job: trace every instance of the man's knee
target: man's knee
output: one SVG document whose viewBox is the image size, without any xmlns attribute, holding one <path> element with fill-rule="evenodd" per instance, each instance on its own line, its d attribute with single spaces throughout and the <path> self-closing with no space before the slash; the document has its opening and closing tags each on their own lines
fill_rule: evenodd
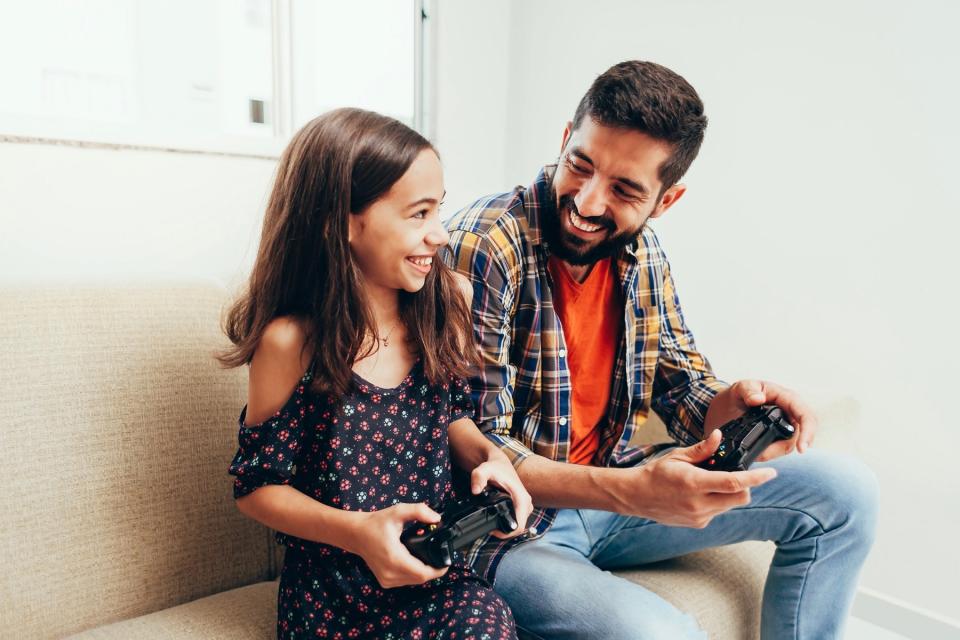
<svg viewBox="0 0 960 640">
<path fill-rule="evenodd" d="M 842 529 L 861 544 L 869 547 L 874 538 L 879 502 L 878 482 L 874 472 L 861 461 L 851 456 L 836 454 L 816 454 L 801 455 L 799 462 L 805 463 L 807 478 L 802 480 L 816 493 L 815 515 L 825 530 Z"/>
<path fill-rule="evenodd" d="M 876 475 L 866 464 L 854 458 L 844 457 L 845 466 L 841 475 L 842 480 L 841 487 L 843 495 L 839 501 L 846 514 L 847 521 L 846 526 L 852 529 L 863 545 L 870 546 L 874 539 L 879 507 L 879 487 Z"/>
</svg>

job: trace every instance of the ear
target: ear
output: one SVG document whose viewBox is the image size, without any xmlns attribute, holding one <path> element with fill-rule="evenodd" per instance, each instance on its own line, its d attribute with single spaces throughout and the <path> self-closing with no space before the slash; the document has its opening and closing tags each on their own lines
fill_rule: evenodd
<svg viewBox="0 0 960 640">
<path fill-rule="evenodd" d="M 563 133 L 560 152 L 562 153 L 566 146 L 571 136 L 573 131 L 572 126 L 572 121 L 568 121 L 565 126 Z"/>
<path fill-rule="evenodd" d="M 676 184 L 666 190 L 661 199 L 649 217 L 652 218 L 658 218 L 670 208 L 675 202 L 681 198 L 686 191 L 685 185 L 680 184 Z"/>
</svg>

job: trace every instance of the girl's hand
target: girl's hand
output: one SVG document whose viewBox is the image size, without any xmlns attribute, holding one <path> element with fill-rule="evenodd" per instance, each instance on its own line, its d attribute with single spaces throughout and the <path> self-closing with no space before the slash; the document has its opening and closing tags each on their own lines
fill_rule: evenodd
<svg viewBox="0 0 960 640">
<path fill-rule="evenodd" d="M 515 516 L 519 527 L 514 531 L 507 534 L 496 530 L 490 534 L 497 538 L 506 539 L 522 535 L 526 530 L 528 520 L 533 508 L 531 497 L 524 487 L 515 469 L 505 454 L 498 450 L 491 453 L 489 460 L 474 468 L 471 474 L 471 490 L 474 495 L 479 494 L 489 483 L 506 491 L 511 496 L 515 509 Z"/>
<path fill-rule="evenodd" d="M 425 564 L 411 554 L 401 541 L 400 537 L 406 523 L 415 521 L 427 524 L 439 523 L 442 517 L 424 503 L 401 503 L 379 511 L 357 513 L 359 517 L 354 531 L 355 543 L 350 550 L 363 558 L 383 588 L 421 584 L 444 575 L 449 568 L 438 569 Z"/>
</svg>

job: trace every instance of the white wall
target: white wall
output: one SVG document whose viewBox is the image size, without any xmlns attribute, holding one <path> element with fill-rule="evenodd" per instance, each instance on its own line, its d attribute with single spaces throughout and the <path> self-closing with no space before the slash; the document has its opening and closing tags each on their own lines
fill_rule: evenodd
<svg viewBox="0 0 960 640">
<path fill-rule="evenodd" d="M 960 4 L 927 0 L 919 3 L 812 0 L 804 3 L 672 1 L 668 2 L 527 0 L 489 9 L 499 25 L 494 56 L 481 45 L 491 36 L 475 5 L 443 1 L 441 19 L 447 48 L 440 48 L 440 64 L 466 73 L 447 72 L 440 93 L 458 96 L 457 111 L 442 113 L 440 130 L 483 128 L 483 138 L 460 136 L 444 148 L 448 176 L 457 175 L 457 196 L 466 189 L 462 170 L 479 168 L 473 190 L 459 201 L 447 200 L 450 212 L 479 195 L 532 181 L 539 166 L 557 157 L 562 129 L 591 80 L 613 63 L 632 58 L 655 60 L 681 73 L 700 91 L 710 120 L 705 146 L 686 179 L 689 194 L 656 225 L 673 265 L 685 311 L 699 343 L 723 378 L 764 377 L 795 387 L 830 408 L 829 415 L 850 417 L 839 431 L 824 423 L 819 446 L 856 453 L 876 471 L 882 484 L 882 513 L 877 543 L 862 576 L 863 587 L 956 620 L 956 589 L 951 579 L 960 572 L 960 555 L 954 542 L 960 523 L 960 475 L 950 453 L 955 437 L 955 367 L 958 360 L 958 257 L 954 246 L 960 230 L 960 198 L 954 186 L 960 137 L 954 116 L 960 92 L 955 81 L 960 53 L 953 30 L 960 20 Z M 501 37 L 510 32 L 505 150 L 501 148 L 500 116 L 488 117 L 491 93 L 502 89 Z M 499 78 L 493 87 L 482 83 L 490 73 Z M 501 163 L 504 180 L 491 184 Z"/>
<path fill-rule="evenodd" d="M 0 282 L 15 283 L 211 279 L 236 287 L 254 258 L 261 221 L 276 161 L 263 159 L 157 151 L 139 151 L 38 144 L 0 143 Z"/>
<path fill-rule="evenodd" d="M 436 2 L 432 17 L 436 25 L 436 48 L 435 143 L 443 161 L 447 194 L 442 214 L 447 216 L 481 195 L 510 189 L 513 185 L 506 185 L 504 156 L 515 147 L 508 142 L 509 85 L 511 78 L 510 4 L 509 0 L 484 0 L 484 2 Z"/>
</svg>

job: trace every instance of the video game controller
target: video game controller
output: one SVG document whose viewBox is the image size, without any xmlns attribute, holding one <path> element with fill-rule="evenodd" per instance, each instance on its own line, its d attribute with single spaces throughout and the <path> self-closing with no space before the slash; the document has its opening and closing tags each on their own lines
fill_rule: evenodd
<svg viewBox="0 0 960 640">
<path fill-rule="evenodd" d="M 751 408 L 740 417 L 729 422 L 720 427 L 723 435 L 723 439 L 713 456 L 695 465 L 703 469 L 725 471 L 745 471 L 772 442 L 792 438 L 796 429 L 784 419 L 781 409 L 774 405 L 763 405 Z"/>
<path fill-rule="evenodd" d="M 426 564 L 438 568 L 451 567 L 454 551 L 467 547 L 478 539 L 495 530 L 507 533 L 517 530 L 518 524 L 514 517 L 514 506 L 509 495 L 496 489 L 488 488 L 479 494 L 452 502 L 443 510 L 441 522 L 436 524 L 415 523 L 407 528 L 401 536 L 401 540 L 414 556 Z"/>
</svg>

